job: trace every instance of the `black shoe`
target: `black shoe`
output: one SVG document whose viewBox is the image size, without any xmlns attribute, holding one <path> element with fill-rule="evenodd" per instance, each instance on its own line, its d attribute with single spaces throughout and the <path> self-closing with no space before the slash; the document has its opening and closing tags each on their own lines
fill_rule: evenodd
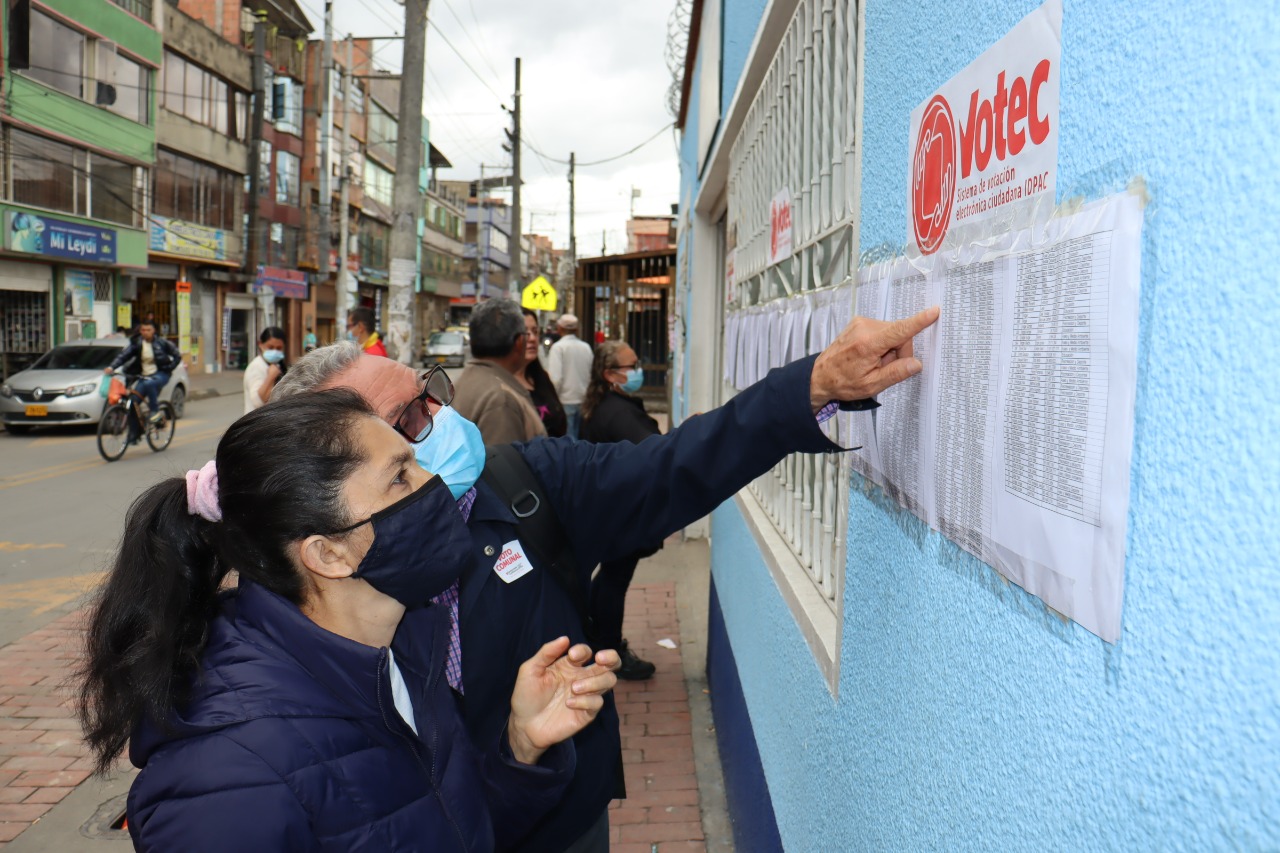
<svg viewBox="0 0 1280 853">
<path fill-rule="evenodd" d="M 636 656 L 629 648 L 627 640 L 622 640 L 617 649 L 621 659 L 621 667 L 614 672 L 618 679 L 636 681 L 650 679 L 656 671 L 655 665 Z"/>
</svg>

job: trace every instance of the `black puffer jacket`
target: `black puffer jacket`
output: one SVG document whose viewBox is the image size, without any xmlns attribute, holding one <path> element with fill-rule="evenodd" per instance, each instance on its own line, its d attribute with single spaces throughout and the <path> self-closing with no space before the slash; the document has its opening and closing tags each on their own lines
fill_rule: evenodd
<svg viewBox="0 0 1280 853">
<path fill-rule="evenodd" d="M 657 421 L 648 415 L 641 399 L 609 390 L 603 397 L 590 416 L 582 424 L 581 439 L 596 443 L 608 443 L 622 441 L 638 443 L 651 436 L 661 434 Z"/>
<path fill-rule="evenodd" d="M 150 341 L 157 370 L 171 373 L 181 362 L 181 354 L 177 346 L 167 339 L 158 335 Z M 112 361 L 110 367 L 114 369 L 127 364 L 126 373 L 137 374 L 141 372 L 142 339 L 136 336 Z"/>
</svg>

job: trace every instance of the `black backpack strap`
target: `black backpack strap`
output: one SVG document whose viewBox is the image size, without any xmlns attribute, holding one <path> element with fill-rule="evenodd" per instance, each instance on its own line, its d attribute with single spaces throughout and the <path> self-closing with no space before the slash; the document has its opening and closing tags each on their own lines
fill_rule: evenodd
<svg viewBox="0 0 1280 853">
<path fill-rule="evenodd" d="M 539 481 L 519 451 L 512 445 L 487 446 L 487 458 L 482 477 L 508 505 L 517 519 L 517 529 L 520 541 L 538 557 L 569 596 L 590 639 L 591 633 L 586 586 L 577 576 L 576 563 L 570 542 Z"/>
</svg>

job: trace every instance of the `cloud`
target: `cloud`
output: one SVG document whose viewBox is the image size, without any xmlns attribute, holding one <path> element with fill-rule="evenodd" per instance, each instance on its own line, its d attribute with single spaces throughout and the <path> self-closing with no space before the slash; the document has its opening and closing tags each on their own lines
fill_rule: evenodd
<svg viewBox="0 0 1280 853">
<path fill-rule="evenodd" d="M 546 162 L 526 146 L 524 150 L 524 228 L 549 235 L 562 247 L 568 243 L 568 200 L 567 165 L 549 160 L 566 160 L 573 150 L 581 163 L 603 159 L 628 150 L 671 121 L 664 104 L 670 80 L 663 58 L 671 5 L 667 2 L 603 2 L 596 0 L 431 0 L 424 102 L 433 142 L 455 166 L 440 177 L 468 181 L 479 177 L 482 162 L 487 174 L 510 171 L 510 155 L 501 149 L 510 119 L 501 107 L 513 105 L 514 56 L 522 56 L 522 118 L 526 140 L 550 159 Z M 623 251 L 633 185 L 642 192 L 634 207 L 637 214 L 667 213 L 678 198 L 678 157 L 670 130 L 633 155 L 610 163 L 577 170 L 577 230 L 580 256 L 597 255 L 603 230 L 611 252 Z M 402 22 L 404 8 L 389 0 L 335 0 L 335 30 L 360 36 L 393 33 L 391 22 Z M 376 57 L 392 69 L 399 69 L 400 43 L 387 41 Z M 321 0 L 303 0 L 303 7 L 319 28 L 323 22 Z"/>
</svg>

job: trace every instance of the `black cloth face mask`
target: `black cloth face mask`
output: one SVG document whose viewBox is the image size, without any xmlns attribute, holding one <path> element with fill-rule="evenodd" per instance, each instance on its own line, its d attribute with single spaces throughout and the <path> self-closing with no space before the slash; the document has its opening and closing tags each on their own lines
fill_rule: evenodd
<svg viewBox="0 0 1280 853">
<path fill-rule="evenodd" d="M 412 494 L 360 521 L 334 533 L 345 533 L 367 523 L 373 524 L 374 540 L 352 576 L 363 579 L 380 592 L 393 598 L 409 608 L 425 605 L 433 597 L 448 589 L 460 576 L 473 558 L 471 537 L 448 487 L 437 474 Z"/>
</svg>

